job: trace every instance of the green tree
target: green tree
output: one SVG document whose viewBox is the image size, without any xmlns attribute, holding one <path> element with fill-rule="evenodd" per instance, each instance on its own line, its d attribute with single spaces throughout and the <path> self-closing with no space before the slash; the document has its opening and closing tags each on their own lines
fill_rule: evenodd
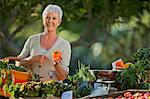
<svg viewBox="0 0 150 99">
<path fill-rule="evenodd" d="M 59 30 L 59 35 L 63 35 L 60 33 L 64 32 L 67 39 L 71 41 L 73 51 L 72 62 L 73 66 L 75 64 L 74 62 L 79 58 L 75 56 L 79 53 L 81 48 L 82 50 L 83 54 L 80 58 L 91 64 L 92 63 L 96 66 L 101 63 L 102 64 L 109 64 L 117 58 L 122 57 L 127 59 L 130 56 L 132 56 L 132 53 L 139 48 L 149 46 L 150 25 L 149 24 L 150 14 L 149 16 L 150 10 L 150 0 L 139 1 L 141 0 L 70 0 L 27 0 L 2 0 L 0 3 L 0 57 L 2 57 L 10 55 L 14 55 L 18 54 L 22 47 L 25 40 L 31 33 L 28 34 L 23 32 L 23 31 L 27 30 L 32 27 L 32 31 L 37 31 L 33 26 L 34 24 L 37 29 L 37 20 L 41 25 L 38 25 L 39 32 L 42 31 L 42 26 L 41 16 L 43 9 L 47 4 L 51 3 L 60 5 L 63 8 L 64 12 L 63 22 Z M 98 54 L 98 56 L 93 56 L 92 51 L 93 51 L 92 46 L 98 42 L 102 45 L 101 54 Z M 77 35 L 73 38 L 72 35 Z M 74 40 L 70 40 L 71 37 Z M 86 50 L 90 47 L 91 49 Z M 93 52 L 96 53 L 98 52 Z"/>
</svg>

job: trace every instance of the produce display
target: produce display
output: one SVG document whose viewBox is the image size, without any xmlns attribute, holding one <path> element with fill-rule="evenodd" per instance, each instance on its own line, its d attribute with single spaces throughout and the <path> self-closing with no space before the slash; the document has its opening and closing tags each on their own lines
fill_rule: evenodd
<svg viewBox="0 0 150 99">
<path fill-rule="evenodd" d="M 117 76 L 116 77 L 116 72 L 108 70 L 109 71 L 105 70 L 107 71 L 102 70 L 97 73 L 93 75 L 91 72 L 90 67 L 89 65 L 85 65 L 81 63 L 78 60 L 78 69 L 74 75 L 70 76 L 70 75 L 62 82 L 52 80 L 48 81 L 41 82 L 38 77 L 39 76 L 32 75 L 31 71 L 27 70 L 25 67 L 21 66 L 18 67 L 13 64 L 10 64 L 6 61 L 0 61 L 0 94 L 1 96 L 17 98 L 22 97 L 47 97 L 52 96 L 61 97 L 62 93 L 68 91 L 73 91 L 73 97 L 80 98 L 87 96 L 91 96 L 90 95 L 94 90 L 94 83 L 95 83 L 97 79 L 112 80 L 120 85 L 118 89 L 118 91 L 120 91 L 130 89 L 144 89 L 148 91 L 140 91 L 142 92 L 136 91 L 127 91 L 121 94 L 107 95 L 97 96 L 105 99 L 150 99 L 150 84 L 145 81 L 146 76 L 145 75 L 145 70 L 149 69 L 150 61 L 149 63 L 150 53 L 150 48 L 145 48 L 139 50 L 135 53 L 133 58 L 134 58 L 132 63 L 130 62 L 124 63 L 126 62 L 120 61 L 116 62 L 116 66 L 120 68 L 122 68 L 120 73 L 117 72 Z M 53 59 L 57 64 L 57 61 L 62 59 L 61 55 L 63 54 L 57 50 L 53 52 Z M 88 97 L 91 98 L 93 97 Z"/>
<path fill-rule="evenodd" d="M 90 94 L 93 89 L 93 87 L 90 81 L 94 81 L 95 79 L 96 78 L 92 75 L 91 75 L 89 66 L 86 67 L 86 66 L 80 63 L 79 64 L 79 69 L 76 74 L 72 76 L 68 76 L 67 80 L 66 78 L 67 84 L 60 82 L 59 82 L 52 80 L 45 82 L 41 82 L 36 79 L 35 79 L 34 75 L 29 81 L 29 79 L 23 82 L 15 82 L 14 78 L 26 79 L 27 76 L 27 78 L 29 77 L 25 74 L 28 73 L 28 69 L 27 72 L 23 72 L 24 70 L 24 69 L 17 67 L 11 64 L 10 66 L 7 62 L 2 62 L 1 60 L 1 70 L 0 68 L 1 73 L 0 77 L 2 80 L 0 84 L 1 86 L 1 90 L 0 95 L 8 97 L 10 97 L 10 96 L 15 98 L 22 97 L 45 97 L 52 96 L 61 97 L 61 96 L 63 92 L 73 90 L 73 96 L 76 97 L 82 97 Z M 17 74 L 20 73 L 20 72 L 24 74 L 24 75 Z M 12 68 L 11 66 L 13 66 L 13 70 Z M 6 80 L 6 81 L 4 80 L 5 78 Z M 16 68 L 18 69 L 15 69 Z M 19 70 L 21 71 L 18 71 Z M 7 72 L 4 72 L 5 71 Z"/>
</svg>

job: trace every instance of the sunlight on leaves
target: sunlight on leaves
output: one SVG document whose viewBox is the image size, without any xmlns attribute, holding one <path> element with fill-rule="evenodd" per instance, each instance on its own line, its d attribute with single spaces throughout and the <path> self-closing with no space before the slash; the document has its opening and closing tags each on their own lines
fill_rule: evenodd
<svg viewBox="0 0 150 99">
<path fill-rule="evenodd" d="M 96 43 L 92 45 L 91 50 L 92 48 L 92 52 L 94 56 L 99 56 L 101 54 L 102 50 L 102 44 L 100 42 L 96 42 Z"/>
<path fill-rule="evenodd" d="M 59 35 L 63 37 L 71 42 L 78 40 L 80 35 L 78 34 L 76 34 L 66 30 L 62 30 L 64 31 L 60 31 Z"/>
</svg>

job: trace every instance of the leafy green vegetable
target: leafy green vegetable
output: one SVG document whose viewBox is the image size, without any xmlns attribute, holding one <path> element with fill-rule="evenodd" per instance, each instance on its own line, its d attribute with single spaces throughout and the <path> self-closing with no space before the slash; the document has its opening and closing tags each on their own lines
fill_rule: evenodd
<svg viewBox="0 0 150 99">
<path fill-rule="evenodd" d="M 76 82 L 75 81 L 81 82 L 85 80 L 88 81 L 92 81 L 96 80 L 96 77 L 95 76 L 91 74 L 90 70 L 90 66 L 88 65 L 83 64 L 78 61 L 78 68 L 79 68 L 76 72 L 76 74 L 72 76 L 68 76 L 68 78 L 67 79 L 72 82 Z"/>
<path fill-rule="evenodd" d="M 22 66 L 16 66 L 13 64 L 8 64 L 7 68 L 12 69 L 19 71 L 26 72 L 28 71 L 27 68 L 26 68 Z"/>
<path fill-rule="evenodd" d="M 140 86 L 143 81 L 144 83 L 145 77 L 145 71 L 143 66 L 139 66 L 138 64 L 133 64 L 133 65 L 126 69 L 121 72 L 118 76 L 116 80 L 118 82 L 121 84 L 120 89 L 120 90 L 133 89 L 140 89 L 141 87 Z"/>
<path fill-rule="evenodd" d="M 3 69 L 7 67 L 7 62 L 1 61 L 0 62 L 0 69 Z"/>
<path fill-rule="evenodd" d="M 23 83 L 19 83 L 15 85 L 12 84 L 10 89 L 9 87 L 9 92 L 11 93 L 12 97 L 18 98 L 19 97 L 33 97 L 31 96 L 38 97 L 45 97 L 53 95 L 56 96 L 60 97 L 63 92 L 66 91 L 67 86 L 62 83 L 53 81 L 45 82 L 39 82 L 31 81 L 29 82 Z"/>
<path fill-rule="evenodd" d="M 75 96 L 79 98 L 90 94 L 90 93 L 93 88 L 90 82 L 94 82 L 92 81 L 96 80 L 96 77 L 91 74 L 90 70 L 90 66 L 88 65 L 83 64 L 78 61 L 78 64 L 79 70 L 77 70 L 75 75 L 71 76 L 69 76 L 67 77 L 68 83 L 68 89 L 70 88 L 71 91 L 72 89 L 74 93 L 74 97 Z"/>
<path fill-rule="evenodd" d="M 88 81 L 84 81 L 81 83 L 82 84 L 78 86 L 76 92 L 76 96 L 78 97 L 82 97 L 90 94 L 93 88 L 92 85 L 89 84 Z"/>
<path fill-rule="evenodd" d="M 138 49 L 136 53 L 134 54 L 133 58 L 134 62 L 139 64 L 140 65 L 145 67 L 145 69 L 150 69 L 150 47 L 148 48 L 144 48 Z"/>
<path fill-rule="evenodd" d="M 81 79 L 89 81 L 92 80 L 96 80 L 96 77 L 95 76 L 91 74 L 90 70 L 90 66 L 88 65 L 87 67 L 86 65 L 81 63 L 78 61 L 78 65 L 79 69 L 77 73 L 77 76 L 78 74 L 79 78 L 83 78 Z"/>
<path fill-rule="evenodd" d="M 4 61 L 0 61 L 0 70 L 5 69 L 9 70 L 13 69 L 18 71 L 27 72 L 28 71 L 25 67 L 21 66 L 16 66 L 13 64 L 9 64 L 9 63 Z"/>
<path fill-rule="evenodd" d="M 149 69 L 150 69 L 150 48 L 142 48 L 138 50 L 137 51 L 134 55 L 133 57 L 134 63 L 135 64 L 130 65 L 129 68 L 126 69 L 121 72 L 116 78 L 116 82 L 119 82 L 121 85 L 119 90 L 134 89 L 147 89 L 149 88 L 147 83 L 145 83 L 146 77 L 146 70 Z"/>
</svg>

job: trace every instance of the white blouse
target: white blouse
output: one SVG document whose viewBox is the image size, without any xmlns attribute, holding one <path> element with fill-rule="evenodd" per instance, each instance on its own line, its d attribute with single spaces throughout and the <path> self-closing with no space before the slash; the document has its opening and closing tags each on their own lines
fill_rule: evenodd
<svg viewBox="0 0 150 99">
<path fill-rule="evenodd" d="M 68 67 L 70 63 L 71 53 L 71 47 L 70 43 L 66 40 L 60 37 L 58 37 L 58 38 L 50 49 L 47 50 L 47 49 L 42 48 L 41 44 L 40 43 L 40 39 L 43 34 L 44 33 L 39 33 L 41 34 L 36 34 L 29 37 L 25 43 L 25 44 L 22 51 L 21 52 L 19 56 L 24 57 L 26 57 L 28 59 L 33 56 L 40 55 L 44 55 L 48 57 L 50 61 L 51 62 L 44 62 L 46 63 L 42 66 L 41 67 L 39 63 L 33 63 L 31 67 L 31 69 L 33 73 L 38 75 L 44 78 L 46 79 L 44 80 L 51 78 L 49 79 L 53 79 L 57 80 L 55 73 L 55 70 L 53 66 L 52 53 L 56 50 L 58 50 L 63 53 L 62 54 L 61 66 L 63 66 L 66 71 L 69 72 L 69 68 Z"/>
</svg>

